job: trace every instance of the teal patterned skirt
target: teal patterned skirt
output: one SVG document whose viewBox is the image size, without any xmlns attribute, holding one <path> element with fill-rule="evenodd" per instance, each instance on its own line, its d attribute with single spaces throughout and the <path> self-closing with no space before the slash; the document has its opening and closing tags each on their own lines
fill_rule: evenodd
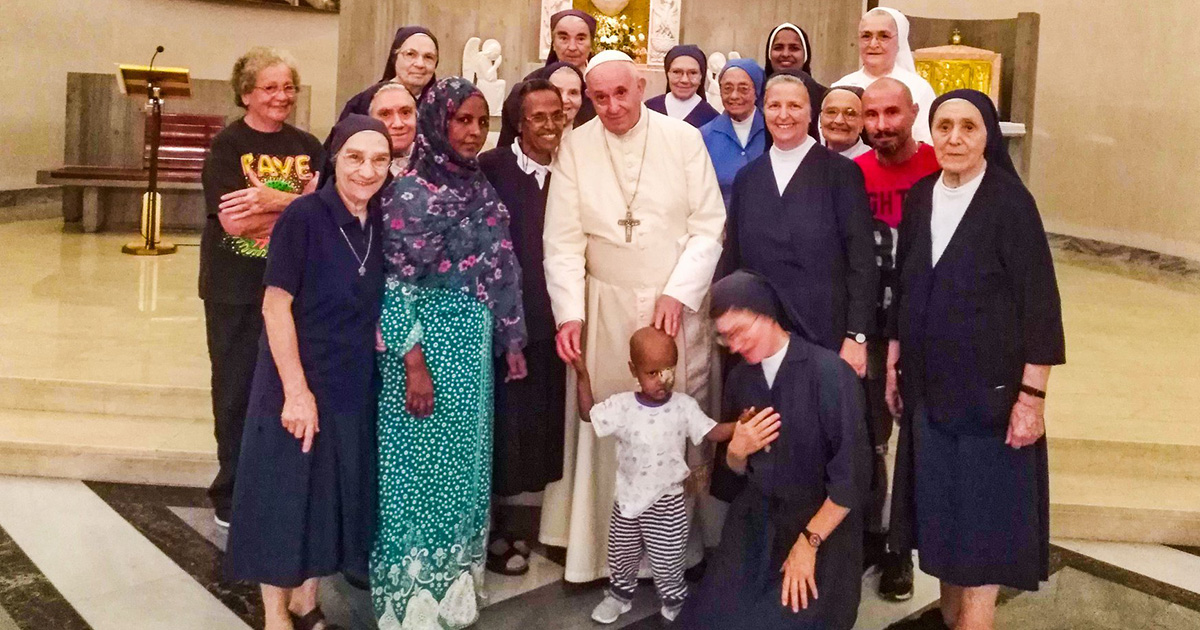
<svg viewBox="0 0 1200 630">
<path fill-rule="evenodd" d="M 371 558 L 371 592 L 380 629 L 457 630 L 476 622 L 483 599 L 483 581 L 489 518 L 493 417 L 492 316 L 487 307 L 469 295 L 446 289 L 425 289 L 391 282 L 385 293 L 380 327 L 388 350 L 378 356 L 383 385 L 379 400 L 379 487 L 378 528 Z M 404 355 L 416 342 L 421 345 L 434 385 L 434 413 L 428 418 L 415 418 L 407 411 Z"/>
</svg>

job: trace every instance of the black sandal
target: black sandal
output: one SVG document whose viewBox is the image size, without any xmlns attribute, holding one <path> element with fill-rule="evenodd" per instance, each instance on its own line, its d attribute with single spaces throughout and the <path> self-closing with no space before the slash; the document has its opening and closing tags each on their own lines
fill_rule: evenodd
<svg viewBox="0 0 1200 630">
<path fill-rule="evenodd" d="M 341 626 L 331 624 L 327 622 L 323 613 L 319 607 L 314 607 L 311 611 L 302 616 L 290 612 L 294 630 L 314 630 L 320 624 L 324 623 L 324 630 L 343 630 Z"/>
<path fill-rule="evenodd" d="M 532 549 L 527 541 L 520 539 L 516 540 L 510 541 L 510 545 L 524 558 L 528 560 L 532 553 Z"/>
<path fill-rule="evenodd" d="M 512 568 L 508 566 L 509 561 L 515 557 L 520 557 L 525 561 L 525 557 L 508 541 L 504 540 L 507 546 L 506 550 L 501 553 L 493 553 L 490 549 L 490 545 L 487 554 L 487 559 L 485 565 L 488 571 L 502 575 L 509 576 L 518 576 L 526 574 L 529 570 L 529 564 L 527 561 L 521 566 L 517 568 Z"/>
</svg>

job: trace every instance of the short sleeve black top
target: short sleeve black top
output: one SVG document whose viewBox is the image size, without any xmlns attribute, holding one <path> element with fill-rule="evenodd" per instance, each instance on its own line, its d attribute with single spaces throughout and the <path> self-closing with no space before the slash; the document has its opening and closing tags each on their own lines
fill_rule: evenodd
<svg viewBox="0 0 1200 630">
<path fill-rule="evenodd" d="M 277 132 L 266 133 L 254 130 L 241 118 L 229 125 L 214 138 L 203 168 L 202 179 L 207 212 L 207 219 L 201 241 L 199 292 L 202 299 L 229 304 L 256 304 L 261 302 L 263 273 L 265 269 L 269 239 L 256 239 L 232 236 L 223 229 L 217 217 L 221 196 L 249 186 L 248 172 L 252 172 L 266 185 L 281 191 L 298 194 L 324 161 L 324 152 L 320 143 L 313 135 L 287 124 Z"/>
<path fill-rule="evenodd" d="M 346 209 L 333 184 L 295 200 L 280 217 L 273 231 L 271 249 L 262 283 L 279 288 L 294 296 L 292 308 L 301 362 L 307 381 L 321 408 L 336 412 L 358 413 L 372 403 L 358 397 L 343 400 L 346 396 L 368 391 L 374 367 L 375 327 L 379 317 L 383 286 L 383 269 L 381 212 L 376 202 L 371 202 L 365 226 Z M 248 415 L 277 416 L 283 405 L 282 385 L 264 331 Z"/>
</svg>

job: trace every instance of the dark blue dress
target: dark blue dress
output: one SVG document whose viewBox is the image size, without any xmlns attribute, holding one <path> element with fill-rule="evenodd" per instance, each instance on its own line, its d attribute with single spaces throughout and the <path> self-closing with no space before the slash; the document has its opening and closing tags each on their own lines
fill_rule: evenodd
<svg viewBox="0 0 1200 630">
<path fill-rule="evenodd" d="M 1034 199 L 1015 176 L 992 162 L 938 263 L 932 264 L 931 223 L 933 188 L 940 174 L 929 175 L 913 186 L 905 200 L 898 244 L 899 286 L 889 314 L 889 336 L 900 339 L 901 394 L 910 417 L 901 423 L 890 526 L 893 545 L 918 549 L 921 569 L 945 582 L 964 587 L 999 585 L 1034 591 L 1049 573 L 1049 488 L 1046 438 L 1018 450 L 1004 444 L 1011 410 L 1017 398 L 1025 364 L 1056 365 L 1066 362 L 1060 299 L 1050 250 Z"/>
<path fill-rule="evenodd" d="M 308 454 L 301 453 L 301 442 L 283 428 L 280 420 L 284 399 L 281 382 L 264 332 L 262 336 L 243 439 L 228 548 L 227 570 L 230 578 L 291 588 L 307 579 L 342 572 L 365 580 L 375 521 L 376 479 L 375 397 L 372 388 L 375 365 L 374 332 L 379 317 L 383 280 L 380 209 L 372 202 L 365 227 L 346 209 L 333 184 L 295 200 L 281 215 L 273 231 L 264 284 L 283 289 L 295 297 L 292 308 L 304 377 L 317 402 L 319 431 Z M 365 257 L 365 273 L 360 275 L 360 257 Z"/>
<path fill-rule="evenodd" d="M 875 260 L 873 220 L 861 170 L 853 162 L 817 144 L 810 149 L 780 196 L 769 151 L 743 167 L 735 177 L 726 225 L 727 235 L 723 268 L 730 271 L 741 268 L 759 272 L 781 289 L 780 300 L 805 321 L 818 344 L 838 352 L 848 332 L 874 333 L 879 273 Z"/>
<path fill-rule="evenodd" d="M 698 589 L 690 596 L 673 627 L 686 630 L 850 630 L 856 620 L 861 590 L 863 519 L 859 511 L 869 484 L 872 458 L 865 433 L 863 391 L 853 370 L 835 353 L 793 336 L 772 388 L 768 388 L 761 366 L 741 363 L 732 370 L 726 382 L 725 407 L 738 413 L 747 408 L 772 406 L 781 416 L 780 436 L 768 450 L 751 455 L 747 464 L 746 484 L 729 509 L 720 544 Z M 820 596 L 797 614 L 781 605 L 782 574 L 780 570 L 792 546 L 827 498 L 851 511 L 818 550 L 815 580 Z"/>
</svg>

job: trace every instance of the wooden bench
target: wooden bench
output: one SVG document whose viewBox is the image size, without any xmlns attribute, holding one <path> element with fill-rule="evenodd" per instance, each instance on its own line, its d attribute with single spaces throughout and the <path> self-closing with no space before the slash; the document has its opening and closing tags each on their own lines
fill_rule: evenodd
<svg viewBox="0 0 1200 630">
<path fill-rule="evenodd" d="M 150 141 L 148 132 L 144 134 L 141 168 L 134 168 L 111 166 L 69 165 L 58 169 L 37 171 L 38 184 L 62 186 L 64 191 L 64 206 L 78 206 L 84 232 L 95 232 L 104 225 L 109 203 L 130 203 L 130 199 L 140 199 L 140 192 L 148 188 Z M 164 113 L 162 117 L 161 139 L 159 153 L 158 187 L 164 196 L 164 220 L 168 219 L 171 211 L 166 197 L 185 191 L 202 191 L 201 174 L 205 158 L 214 136 L 222 130 L 225 124 L 224 116 Z M 119 191 L 126 194 L 110 194 Z"/>
</svg>

